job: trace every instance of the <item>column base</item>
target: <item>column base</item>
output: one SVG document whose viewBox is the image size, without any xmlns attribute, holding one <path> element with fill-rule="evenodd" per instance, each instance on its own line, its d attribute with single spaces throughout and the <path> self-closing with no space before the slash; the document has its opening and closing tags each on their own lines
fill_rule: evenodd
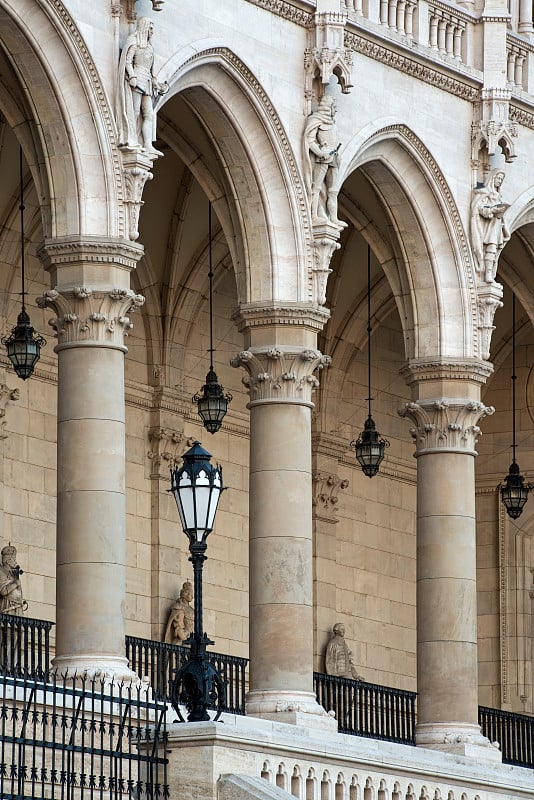
<svg viewBox="0 0 534 800">
<path fill-rule="evenodd" d="M 481 734 L 480 727 L 476 725 L 457 723 L 424 723 L 416 726 L 416 744 L 420 747 L 455 754 L 501 764 L 502 760 L 499 743 L 493 743 Z"/>
<path fill-rule="evenodd" d="M 77 676 L 109 682 L 122 683 L 140 683 L 141 679 L 129 668 L 128 661 L 125 657 L 101 656 L 88 656 L 57 656 L 52 661 L 52 666 L 58 675 Z"/>
<path fill-rule="evenodd" d="M 269 720 L 329 731 L 335 733 L 338 728 L 337 722 L 332 712 L 327 713 L 323 707 L 319 705 L 314 694 L 310 692 L 265 690 L 266 691 L 252 691 L 247 694 L 246 703 L 246 711 L 247 715 Z"/>
</svg>

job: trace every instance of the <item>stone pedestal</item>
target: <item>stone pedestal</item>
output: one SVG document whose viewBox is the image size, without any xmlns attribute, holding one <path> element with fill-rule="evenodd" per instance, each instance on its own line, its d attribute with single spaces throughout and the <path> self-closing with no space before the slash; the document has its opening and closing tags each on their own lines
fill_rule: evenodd
<svg viewBox="0 0 534 800">
<path fill-rule="evenodd" d="M 246 349 L 233 359 L 233 366 L 244 366 L 249 375 L 243 380 L 249 388 L 251 421 L 250 454 L 250 690 L 247 700 L 248 714 L 294 722 L 304 718 L 335 729 L 336 722 L 317 704 L 313 690 L 312 526 L 311 429 L 312 391 L 318 383 L 314 373 L 330 361 L 314 348 L 317 330 L 323 325 L 326 312 L 306 313 L 294 309 L 248 310 L 241 310 L 241 323 L 246 336 Z"/>
<path fill-rule="evenodd" d="M 129 670 L 124 653 L 125 555 L 125 470 L 124 335 L 131 326 L 127 313 L 144 301 L 129 289 L 129 274 L 142 252 L 141 247 L 98 240 L 57 240 L 47 243 L 40 253 L 46 268 L 50 271 L 54 288 L 38 299 L 39 305 L 52 307 L 58 316 L 49 322 L 57 332 L 58 382 L 57 613 L 55 666 L 59 671 L 97 674 L 119 679 L 136 677 Z"/>
<path fill-rule="evenodd" d="M 475 364 L 410 365 L 408 376 L 418 399 L 407 404 L 401 414 L 410 418 L 416 425 L 411 431 L 417 446 L 417 642 L 418 706 L 417 743 L 421 746 L 472 755 L 475 751 L 480 758 L 500 758 L 500 754 L 480 733 L 478 718 L 475 488 L 474 473 L 475 446 L 481 432 L 477 422 L 494 411 L 480 402 L 480 386 L 488 372 Z"/>
</svg>

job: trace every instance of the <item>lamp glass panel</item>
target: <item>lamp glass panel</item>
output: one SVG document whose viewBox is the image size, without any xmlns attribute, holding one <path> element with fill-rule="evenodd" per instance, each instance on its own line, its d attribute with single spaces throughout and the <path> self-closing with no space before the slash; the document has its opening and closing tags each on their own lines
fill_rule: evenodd
<svg viewBox="0 0 534 800">
<path fill-rule="evenodd" d="M 194 498 L 194 489 L 191 483 L 191 479 L 188 473 L 184 471 L 180 477 L 179 484 L 177 488 L 179 500 L 178 504 L 178 508 L 184 530 L 193 529 L 196 527 L 195 507 Z"/>
</svg>

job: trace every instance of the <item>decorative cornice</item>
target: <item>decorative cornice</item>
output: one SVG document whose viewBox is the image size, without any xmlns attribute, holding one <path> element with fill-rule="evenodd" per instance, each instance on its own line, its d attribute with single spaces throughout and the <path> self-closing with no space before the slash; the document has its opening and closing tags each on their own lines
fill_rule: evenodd
<svg viewBox="0 0 534 800">
<path fill-rule="evenodd" d="M 233 367 L 244 367 L 249 374 L 241 380 L 249 391 L 250 399 L 249 408 L 259 404 L 270 403 L 285 403 L 306 405 L 312 408 L 311 395 L 320 383 L 313 373 L 331 364 L 331 357 L 322 355 L 318 350 L 309 349 L 299 350 L 289 346 L 277 346 L 268 348 L 253 347 L 238 354 L 230 362 Z"/>
<path fill-rule="evenodd" d="M 301 27 L 308 28 L 312 27 L 314 22 L 314 13 L 303 10 L 296 7 L 291 3 L 286 0 L 247 0 L 247 2 L 264 9 L 280 17 L 296 24 Z"/>
<path fill-rule="evenodd" d="M 408 417 L 416 424 L 409 431 L 416 444 L 416 456 L 430 453 L 445 452 L 458 452 L 476 456 L 475 446 L 482 432 L 477 424 L 481 419 L 494 413 L 495 409 L 477 401 L 466 401 L 462 398 L 441 398 L 408 403 L 398 412 L 401 417 Z"/>
<path fill-rule="evenodd" d="M 462 81 L 456 76 L 447 74 L 442 70 L 429 66 L 414 58 L 400 53 L 384 45 L 376 42 L 358 33 L 345 31 L 345 46 L 359 53 L 400 71 L 409 76 L 436 87 L 467 101 L 473 102 L 477 100 L 479 96 L 478 80 L 475 85 Z"/>
<path fill-rule="evenodd" d="M 51 307 L 56 311 L 57 317 L 49 320 L 49 324 L 56 332 L 58 340 L 56 352 L 66 347 L 83 345 L 115 348 L 126 352 L 124 337 L 133 326 L 126 314 L 144 304 L 144 297 L 126 289 L 112 289 L 108 291 L 97 291 L 83 287 L 76 287 L 69 291 L 58 292 L 54 289 L 46 291 L 42 296 L 37 298 L 37 305 L 42 308 Z"/>
<path fill-rule="evenodd" d="M 521 107 L 511 102 L 509 110 L 509 115 L 510 119 L 527 128 L 534 130 L 534 112 Z"/>
<path fill-rule="evenodd" d="M 232 317 L 238 326 L 239 331 L 243 332 L 249 328 L 265 326 L 282 325 L 306 327 L 313 331 L 320 332 L 330 317 L 330 311 L 323 307 L 312 304 L 299 303 L 279 305 L 275 304 L 249 303 L 251 304 L 242 304 Z"/>
<path fill-rule="evenodd" d="M 343 438 L 338 435 L 324 432 L 316 432 L 312 434 L 312 451 L 313 455 L 321 456 L 325 456 L 332 459 L 339 460 L 351 449 L 347 439 Z"/>
<path fill-rule="evenodd" d="M 467 359 L 463 360 L 440 358 L 442 359 L 414 359 L 400 369 L 400 373 L 404 378 L 407 384 L 411 386 L 424 381 L 449 380 L 463 380 L 484 385 L 493 371 L 493 367 L 489 362 L 476 359 Z"/>
</svg>

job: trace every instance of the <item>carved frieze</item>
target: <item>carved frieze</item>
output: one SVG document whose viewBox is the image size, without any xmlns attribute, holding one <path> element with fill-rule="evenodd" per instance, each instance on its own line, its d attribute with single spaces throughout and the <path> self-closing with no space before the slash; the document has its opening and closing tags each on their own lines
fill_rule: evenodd
<svg viewBox="0 0 534 800">
<path fill-rule="evenodd" d="M 485 417 L 494 413 L 495 409 L 477 401 L 467 401 L 457 398 L 442 398 L 408 403 L 397 412 L 402 417 L 411 419 L 415 424 L 409 431 L 416 444 L 416 456 L 432 452 L 459 452 L 476 455 L 475 447 L 481 432 L 478 422 Z"/>
<path fill-rule="evenodd" d="M 124 337 L 133 326 L 127 314 L 144 304 L 144 297 L 126 289 L 96 290 L 84 287 L 75 287 L 71 290 L 60 292 L 55 289 L 46 291 L 37 301 L 38 306 L 42 308 L 50 307 L 54 309 L 57 316 L 49 320 L 49 324 L 56 332 L 59 346 L 83 342 L 103 346 L 110 346 L 125 350 Z"/>
<path fill-rule="evenodd" d="M 299 350 L 286 346 L 277 346 L 263 349 L 253 348 L 241 352 L 230 361 L 233 367 L 244 367 L 249 375 L 243 376 L 243 383 L 249 391 L 250 405 L 262 402 L 277 402 L 298 403 L 312 406 L 311 395 L 320 383 L 313 373 L 331 364 L 331 357 L 322 355 L 318 350 L 308 349 Z"/>
</svg>

